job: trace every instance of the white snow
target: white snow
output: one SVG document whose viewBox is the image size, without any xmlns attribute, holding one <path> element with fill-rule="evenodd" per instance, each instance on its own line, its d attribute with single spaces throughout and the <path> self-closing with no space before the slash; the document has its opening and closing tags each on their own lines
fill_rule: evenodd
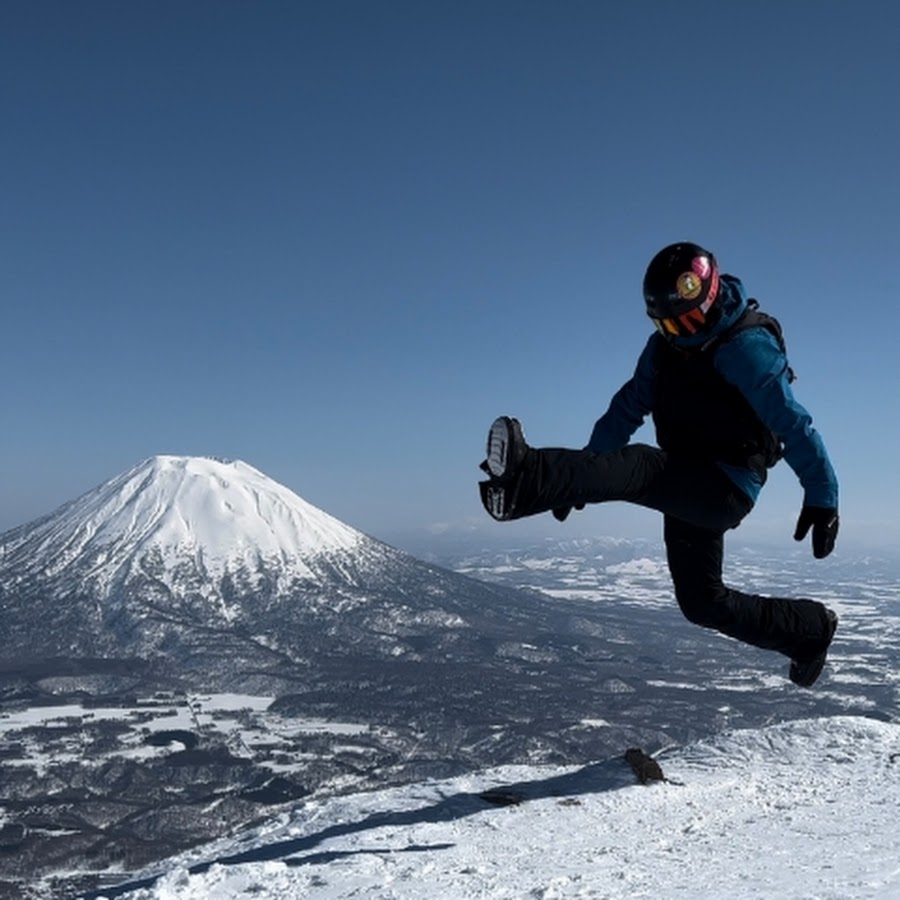
<svg viewBox="0 0 900 900">
<path fill-rule="evenodd" d="M 643 557 L 616 564 L 609 565 L 605 567 L 607 573 L 615 575 L 628 575 L 652 577 L 658 577 L 661 573 L 668 574 L 668 569 L 664 560 Z"/>
<path fill-rule="evenodd" d="M 54 560 L 41 574 L 45 577 L 65 575 L 69 569 L 90 559 L 94 568 L 87 576 L 101 594 L 116 580 L 140 569 L 143 560 L 156 552 L 168 568 L 190 558 L 212 578 L 234 571 L 256 571 L 263 559 L 294 575 L 308 575 L 308 557 L 356 547 L 364 535 L 317 508 L 246 463 L 198 457 L 156 456 L 143 462 L 23 530 L 21 538 L 8 542 L 3 550 L 9 558 L 27 541 L 29 560 Z M 19 575 L 36 574 L 21 565 Z"/>
<path fill-rule="evenodd" d="M 670 782 L 639 786 L 621 758 L 576 767 L 507 767 L 469 776 L 358 795 L 309 801 L 256 831 L 187 854 L 171 862 L 155 882 L 126 893 L 129 900 L 226 900 L 240 897 L 331 900 L 346 898 L 474 900 L 478 898 L 700 898 L 740 900 L 752 898 L 895 898 L 900 896 L 900 831 L 896 828 L 900 796 L 900 724 L 858 717 L 839 717 L 783 723 L 762 729 L 724 733 L 714 739 L 666 751 L 659 760 Z M 490 788 L 509 788 L 527 798 L 519 805 L 495 807 L 478 796 Z"/>
</svg>

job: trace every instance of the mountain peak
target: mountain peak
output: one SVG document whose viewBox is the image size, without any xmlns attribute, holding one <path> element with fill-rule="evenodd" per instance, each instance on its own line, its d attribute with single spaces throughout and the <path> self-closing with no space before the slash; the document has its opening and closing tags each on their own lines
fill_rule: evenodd
<svg viewBox="0 0 900 900">
<path fill-rule="evenodd" d="M 243 461 L 189 456 L 159 455 L 146 460 L 40 520 L 4 535 L 3 562 L 17 562 L 18 575 L 76 576 L 104 594 L 142 568 L 142 560 L 151 556 L 163 563 L 166 571 L 188 562 L 204 577 L 216 580 L 235 572 L 255 572 L 271 566 L 292 577 L 310 577 L 312 559 L 352 550 L 368 538 L 312 505 Z"/>
</svg>

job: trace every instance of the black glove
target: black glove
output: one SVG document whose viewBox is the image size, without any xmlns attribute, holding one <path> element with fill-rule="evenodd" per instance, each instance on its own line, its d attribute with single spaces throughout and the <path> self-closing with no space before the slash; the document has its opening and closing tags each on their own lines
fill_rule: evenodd
<svg viewBox="0 0 900 900">
<path fill-rule="evenodd" d="M 552 510 L 553 516 L 560 522 L 564 522 L 572 511 L 573 507 L 571 506 L 567 506 L 565 507 L 559 507 Z M 579 511 L 584 509 L 584 503 L 574 504 L 574 509 Z"/>
<path fill-rule="evenodd" d="M 833 551 L 838 531 L 839 521 L 837 508 L 830 508 L 810 506 L 804 506 L 801 511 L 795 531 L 794 538 L 799 541 L 803 540 L 812 527 L 812 545 L 814 557 L 819 559 L 827 557 Z"/>
</svg>

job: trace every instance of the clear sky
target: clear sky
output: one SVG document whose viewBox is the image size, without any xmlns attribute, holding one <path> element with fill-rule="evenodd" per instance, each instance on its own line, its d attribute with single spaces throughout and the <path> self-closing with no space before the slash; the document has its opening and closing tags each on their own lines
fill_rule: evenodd
<svg viewBox="0 0 900 900">
<path fill-rule="evenodd" d="M 0 530 L 27 522 L 158 452 L 242 458 L 347 523 L 393 542 L 437 528 L 558 534 L 660 532 L 657 515 L 620 506 L 590 509 L 561 527 L 550 518 L 499 527 L 482 514 L 475 487 L 486 427 L 499 412 L 518 415 L 532 443 L 582 446 L 613 392 L 627 379 L 650 330 L 639 292 L 643 269 L 660 246 L 681 238 L 707 245 L 784 324 L 799 397 L 815 415 L 842 481 L 842 540 L 897 542 L 900 237 L 900 5 L 890 0 L 762 0 L 754 3 L 471 0 L 192 0 L 5 0 L 0 7 L 0 291 L 2 296 Z M 803 495 L 783 463 L 742 532 L 788 542 Z"/>
</svg>

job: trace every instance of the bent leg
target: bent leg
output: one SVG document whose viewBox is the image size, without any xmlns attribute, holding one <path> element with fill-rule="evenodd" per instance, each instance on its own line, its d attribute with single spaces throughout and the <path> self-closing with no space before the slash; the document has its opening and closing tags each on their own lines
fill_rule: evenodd
<svg viewBox="0 0 900 900">
<path fill-rule="evenodd" d="M 754 646 L 779 652 L 793 659 L 803 657 L 822 644 L 830 628 L 824 605 L 816 601 L 802 599 L 768 598 L 742 592 L 726 587 L 722 581 L 723 547 L 723 533 L 697 527 L 667 515 L 664 521 L 664 539 L 677 602 L 687 620 Z"/>
</svg>

